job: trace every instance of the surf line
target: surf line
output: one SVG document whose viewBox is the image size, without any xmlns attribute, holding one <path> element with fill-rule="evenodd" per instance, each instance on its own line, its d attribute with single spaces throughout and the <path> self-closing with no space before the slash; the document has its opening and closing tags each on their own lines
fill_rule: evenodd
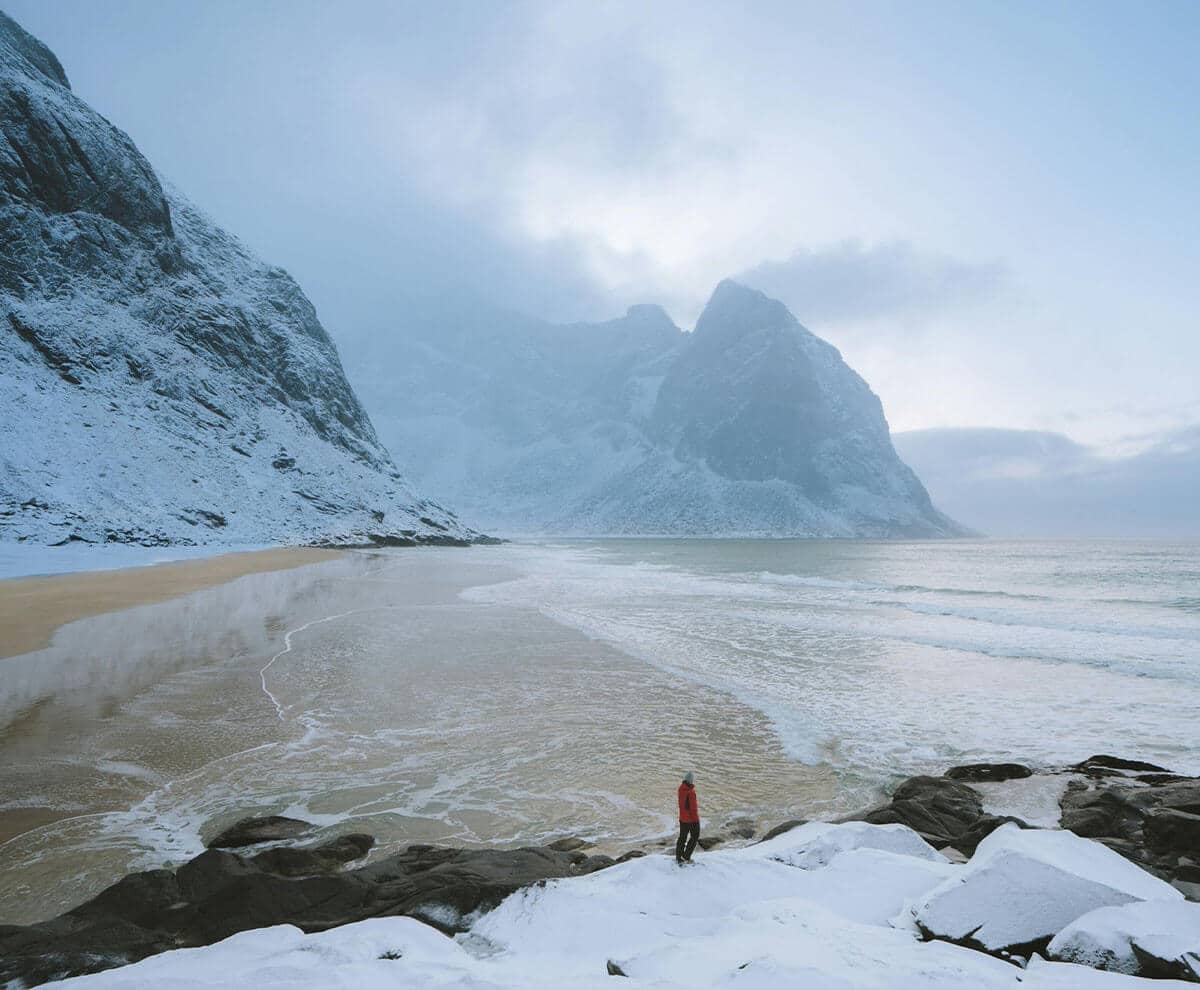
<svg viewBox="0 0 1200 990">
<path fill-rule="evenodd" d="M 260 670 L 260 680 L 262 689 L 274 706 L 280 721 L 286 721 L 284 710 L 276 697 L 267 686 L 266 676 L 269 668 L 281 657 L 291 652 L 292 648 L 292 637 L 315 626 L 358 614 L 375 611 L 387 610 L 396 606 L 377 606 L 368 608 L 356 609 L 316 619 L 286 632 L 284 636 L 284 648 L 273 656 L 268 661 Z"/>
<path fill-rule="evenodd" d="M 269 659 L 260 671 L 260 681 L 262 690 L 272 703 L 275 708 L 280 721 L 286 721 L 283 708 L 276 697 L 267 687 L 266 676 L 268 670 L 277 660 L 292 651 L 292 637 L 318 625 L 355 615 L 378 611 L 445 607 L 436 605 L 423 605 L 398 604 L 394 605 L 382 605 L 356 609 L 312 620 L 296 628 L 287 631 L 284 636 L 284 648 Z"/>
</svg>

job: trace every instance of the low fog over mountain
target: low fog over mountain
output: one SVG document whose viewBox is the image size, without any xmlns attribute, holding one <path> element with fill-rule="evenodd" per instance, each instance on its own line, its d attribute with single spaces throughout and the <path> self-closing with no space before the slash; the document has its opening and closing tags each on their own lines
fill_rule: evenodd
<svg viewBox="0 0 1200 990">
<path fill-rule="evenodd" d="M 719 284 L 691 334 L 682 332 L 658 306 L 635 306 L 622 318 L 598 324 L 554 325 L 509 313 L 471 306 L 398 326 L 395 335 L 356 349 L 351 374 L 384 438 L 419 485 L 460 510 L 477 525 L 506 532 L 842 536 L 945 536 L 962 530 L 934 508 L 918 478 L 894 453 L 880 401 L 833 347 L 804 329 L 781 303 L 729 280 Z"/>
</svg>

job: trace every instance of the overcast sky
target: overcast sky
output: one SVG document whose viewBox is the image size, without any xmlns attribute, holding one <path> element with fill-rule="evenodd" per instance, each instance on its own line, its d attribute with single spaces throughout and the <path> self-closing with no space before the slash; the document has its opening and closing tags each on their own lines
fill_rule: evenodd
<svg viewBox="0 0 1200 990">
<path fill-rule="evenodd" d="M 1115 450 L 1200 417 L 1200 2 L 1114 2 L 680 3 L 440 3 L 181 0 L 0 0 L 1 6 L 57 52 L 77 93 L 131 135 L 161 174 L 265 257 L 294 273 L 337 341 L 394 331 L 420 295 L 468 291 L 539 316 L 567 319 L 613 316 L 635 301 L 660 301 L 681 325 L 690 326 L 717 280 L 734 275 L 783 299 L 809 328 L 835 343 L 881 396 L 893 429 L 961 425 L 1048 428 Z"/>
</svg>

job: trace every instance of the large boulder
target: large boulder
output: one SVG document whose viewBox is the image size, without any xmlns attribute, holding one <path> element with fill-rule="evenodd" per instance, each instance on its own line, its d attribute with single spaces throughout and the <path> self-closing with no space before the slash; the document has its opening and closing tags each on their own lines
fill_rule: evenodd
<svg viewBox="0 0 1200 990">
<path fill-rule="evenodd" d="M 1084 915 L 1064 928 L 1050 943 L 1047 950 L 1050 959 L 1081 964 L 1100 969 L 1153 978 L 1169 978 L 1200 982 L 1200 905 L 1181 901 L 1147 901 L 1115 907 L 1101 908 Z"/>
<path fill-rule="evenodd" d="M 970 829 L 984 815 L 980 794 L 966 784 L 941 777 L 920 776 L 907 779 L 894 790 L 890 804 L 876 808 L 860 816 L 861 820 L 874 824 L 903 824 L 920 833 L 937 846 L 954 844 L 956 839 Z"/>
<path fill-rule="evenodd" d="M 1181 893 L 1102 845 L 1065 831 L 1025 830 L 1006 823 L 982 841 L 971 860 L 960 873 L 938 887 L 913 909 L 916 922 L 923 934 L 994 953 L 1026 954 L 1044 949 L 1048 942 L 1072 921 L 1097 908 L 1151 900 L 1181 901 Z"/>
<path fill-rule="evenodd" d="M 1064 794 L 1061 803 L 1062 813 L 1060 823 L 1062 827 L 1078 835 L 1091 838 L 1106 836 L 1127 839 L 1136 838 L 1140 832 L 1144 813 L 1141 800 L 1143 793 L 1128 786 L 1092 786 L 1079 782 L 1073 782 Z"/>
</svg>

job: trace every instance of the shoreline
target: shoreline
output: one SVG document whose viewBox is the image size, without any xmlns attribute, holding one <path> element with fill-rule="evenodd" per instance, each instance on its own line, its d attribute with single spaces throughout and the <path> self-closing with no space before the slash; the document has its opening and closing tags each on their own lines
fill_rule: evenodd
<svg viewBox="0 0 1200 990">
<path fill-rule="evenodd" d="M 59 628 L 76 621 L 144 605 L 161 603 L 252 574 L 289 569 L 339 558 L 344 551 L 309 547 L 279 547 L 265 550 L 224 551 L 217 547 L 211 556 L 114 569 L 0 579 L 0 626 L 5 630 L 0 645 L 0 661 L 49 647 Z"/>
<path fill-rule="evenodd" d="M 59 632 L 51 649 L 6 661 L 9 727 L 0 733 L 1 830 L 17 833 L 0 848 L 0 870 L 12 884 L 0 897 L 0 920 L 16 924 L 57 913 L 138 868 L 177 864 L 200 852 L 203 837 L 245 809 L 348 822 L 342 828 L 374 832 L 382 853 L 412 842 L 516 846 L 550 841 L 589 822 L 606 825 L 586 838 L 609 845 L 667 834 L 671 767 L 684 758 L 715 769 L 705 777 L 708 812 L 727 820 L 761 807 L 764 820 L 852 811 L 832 773 L 789 761 L 767 717 L 710 688 L 683 681 L 529 608 L 492 605 L 461 596 L 464 590 L 511 582 L 522 573 L 520 554 L 509 549 L 349 552 L 334 562 L 254 577 L 171 601 L 77 622 Z M 589 717 L 576 702 L 583 697 L 606 718 Z M 305 736 L 314 719 L 322 732 Z M 530 724 L 531 706 L 543 715 Z"/>
<path fill-rule="evenodd" d="M 382 858 L 369 856 L 377 841 L 371 833 L 328 834 L 318 823 L 279 817 L 245 818 L 209 839 L 206 851 L 176 869 L 132 874 L 56 919 L 10 928 L 0 936 L 1 978 L 28 985 L 135 964 L 130 976 L 161 965 L 176 980 L 188 973 L 169 950 L 209 946 L 229 938 L 267 938 L 266 931 L 323 932 L 353 940 L 364 924 L 417 925 L 426 940 L 449 948 L 458 939 L 516 935 L 498 924 L 515 913 L 535 948 L 545 942 L 524 916 L 548 896 L 583 911 L 598 891 L 616 890 L 616 901 L 599 912 L 607 925 L 626 913 L 648 914 L 630 902 L 629 876 L 660 886 L 672 905 L 662 917 L 664 944 L 635 955 L 632 939 L 604 939 L 603 952 L 620 951 L 607 975 L 628 976 L 629 958 L 649 976 L 653 953 L 678 941 L 680 885 L 698 895 L 698 884 L 715 883 L 699 901 L 713 901 L 726 925 L 725 890 L 739 890 L 732 904 L 763 902 L 779 923 L 778 897 L 790 898 L 787 915 L 801 896 L 853 925 L 828 933 L 857 947 L 871 924 L 886 933 L 877 962 L 889 965 L 894 953 L 912 951 L 919 974 L 943 952 L 951 952 L 951 974 L 977 964 L 1007 987 L 1013 969 L 1071 962 L 1063 977 L 1095 968 L 1136 976 L 1197 978 L 1194 955 L 1182 942 L 1200 910 L 1186 834 L 1159 828 L 1200 790 L 1200 780 L 1142 762 L 1098 754 L 1071 766 L 1038 768 L 1012 763 L 958 765 L 936 776 L 909 777 L 891 793 L 888 803 L 831 822 L 789 820 L 763 834 L 736 830 L 698 851 L 696 866 L 679 874 L 663 844 L 629 850 L 615 858 L 570 835 L 545 845 L 499 850 L 413 843 Z M 1156 923 L 1167 911 L 1175 943 L 1163 946 L 1158 928 L 1146 943 L 1118 961 L 1077 948 L 1059 933 L 1090 920 L 1090 911 L 1125 909 L 1135 926 L 1147 901 Z M 986 810 L 980 785 L 1015 785 L 1045 774 L 1064 777 L 1061 824 L 1047 828 Z M 1136 831 L 1112 807 L 1120 805 L 1144 810 Z M 393 962 L 406 954 L 384 949 L 375 959 Z M 788 938 L 757 950 L 783 954 Z M 138 968 L 136 961 L 166 952 L 161 962 Z M 751 914 L 753 937 L 760 938 L 762 918 Z M 1098 830 L 1097 812 L 1115 827 Z M 1136 945 L 1141 931 L 1134 926 L 1127 938 Z M 485 970 L 494 953 L 478 955 Z M 853 965 L 875 965 L 855 955 Z M 170 910 L 146 911 L 147 902 Z M 802 952 L 803 974 L 812 960 Z"/>
</svg>

